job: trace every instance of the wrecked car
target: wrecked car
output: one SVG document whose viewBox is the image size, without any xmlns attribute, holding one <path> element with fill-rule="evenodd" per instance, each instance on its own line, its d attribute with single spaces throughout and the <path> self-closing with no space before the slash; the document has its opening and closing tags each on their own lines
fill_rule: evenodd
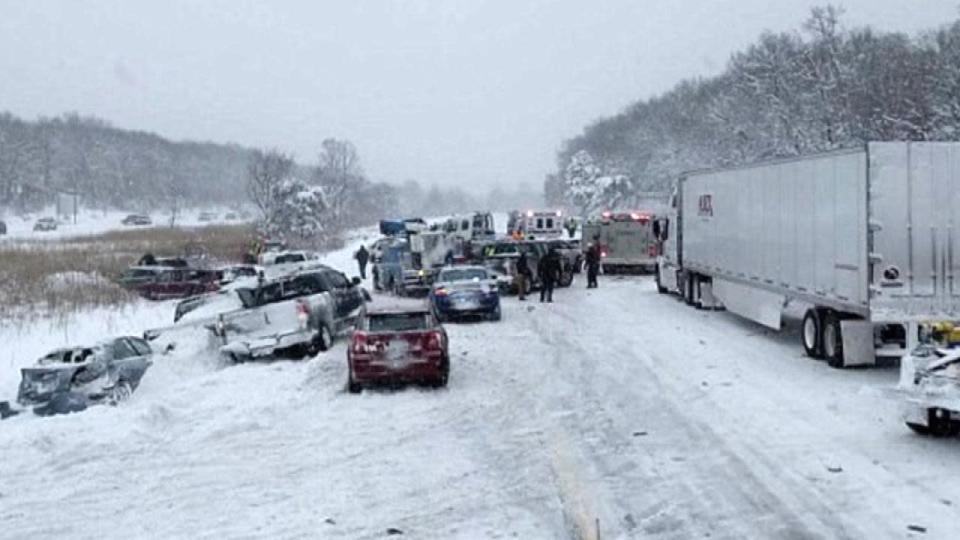
<svg viewBox="0 0 960 540">
<path fill-rule="evenodd" d="M 114 405 L 129 398 L 139 385 L 142 378 L 152 361 L 153 351 L 145 340 L 135 337 L 118 337 L 90 347 L 73 347 L 54 350 L 38 360 L 35 366 L 21 368 L 22 377 L 16 402 L 23 409 L 30 408 L 38 415 L 45 416 L 82 411 L 91 405 L 100 404 Z M 5 402 L 0 405 L 5 417 L 22 411 L 13 408 Z"/>
<path fill-rule="evenodd" d="M 899 387 L 904 394 L 901 411 L 905 424 L 916 433 L 938 437 L 957 436 L 960 432 L 960 347 L 941 347 L 934 344 L 921 344 L 910 354 L 902 358 Z"/>
</svg>

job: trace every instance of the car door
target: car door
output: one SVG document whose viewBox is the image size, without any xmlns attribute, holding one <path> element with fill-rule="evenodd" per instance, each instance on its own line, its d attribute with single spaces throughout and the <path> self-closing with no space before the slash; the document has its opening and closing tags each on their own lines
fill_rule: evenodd
<svg viewBox="0 0 960 540">
<path fill-rule="evenodd" d="M 112 386 L 119 381 L 124 380 L 131 382 L 135 382 L 139 380 L 139 376 L 135 377 L 133 381 L 131 381 L 130 375 L 139 371 L 138 367 L 144 360 L 137 350 L 130 342 L 127 338 L 118 338 L 112 341 L 109 353 L 108 365 L 106 366 L 107 376 L 102 383 L 105 388 Z"/>
</svg>

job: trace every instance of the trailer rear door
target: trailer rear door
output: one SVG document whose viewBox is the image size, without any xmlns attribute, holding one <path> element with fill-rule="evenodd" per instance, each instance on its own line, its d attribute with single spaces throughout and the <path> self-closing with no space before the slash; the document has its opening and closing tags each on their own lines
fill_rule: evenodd
<svg viewBox="0 0 960 540">
<path fill-rule="evenodd" d="M 872 233 L 872 306 L 875 320 L 903 318 L 957 318 L 960 312 L 960 284 L 956 283 L 956 258 L 960 250 L 960 235 L 956 229 L 960 219 L 960 143 L 872 143 L 868 146 L 870 165 L 870 212 Z"/>
</svg>

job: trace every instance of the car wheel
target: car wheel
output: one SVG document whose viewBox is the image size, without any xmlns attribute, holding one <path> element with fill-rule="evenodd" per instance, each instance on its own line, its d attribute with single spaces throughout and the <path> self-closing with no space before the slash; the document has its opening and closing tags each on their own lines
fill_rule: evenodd
<svg viewBox="0 0 960 540">
<path fill-rule="evenodd" d="M 445 356 L 442 361 L 439 378 L 433 382 L 432 386 L 435 388 L 442 388 L 447 386 L 449 378 L 449 359 Z"/>
<path fill-rule="evenodd" d="M 496 322 L 501 321 L 502 317 L 502 314 L 501 307 L 498 305 L 495 310 L 491 313 L 490 318 L 490 320 Z"/>
<path fill-rule="evenodd" d="M 561 273 L 559 286 L 564 287 L 568 287 L 572 285 L 574 278 L 572 272 L 566 271 Z"/>
<path fill-rule="evenodd" d="M 122 380 L 117 382 L 111 390 L 110 390 L 108 398 L 111 405 L 116 405 L 130 398 L 133 392 L 133 389 L 129 382 Z"/>
<path fill-rule="evenodd" d="M 348 392 L 352 394 L 358 394 L 362 391 L 362 387 L 359 383 L 355 382 L 351 374 L 348 375 L 347 388 Z"/>
<path fill-rule="evenodd" d="M 308 356 L 315 356 L 320 352 L 326 352 L 333 343 L 333 336 L 329 329 L 325 324 L 321 324 L 318 332 L 311 342 L 308 348 Z"/>
<path fill-rule="evenodd" d="M 928 417 L 926 431 L 929 435 L 939 438 L 948 437 L 953 437 L 960 433 L 960 422 L 949 417 L 941 417 L 937 415 L 937 409 L 928 409 Z"/>
</svg>

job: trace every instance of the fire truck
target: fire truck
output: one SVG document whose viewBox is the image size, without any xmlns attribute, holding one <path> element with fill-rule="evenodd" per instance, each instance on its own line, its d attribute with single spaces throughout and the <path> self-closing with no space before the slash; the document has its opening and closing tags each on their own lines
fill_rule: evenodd
<svg viewBox="0 0 960 540">
<path fill-rule="evenodd" d="M 657 218 L 650 213 L 641 211 L 611 212 L 604 211 L 599 218 L 587 220 L 583 225 L 582 248 L 585 252 L 591 243 L 599 241 L 601 252 L 601 266 L 604 274 L 629 274 L 650 273 L 655 269 L 659 252 L 658 243 L 653 231 L 653 221 Z"/>
</svg>

